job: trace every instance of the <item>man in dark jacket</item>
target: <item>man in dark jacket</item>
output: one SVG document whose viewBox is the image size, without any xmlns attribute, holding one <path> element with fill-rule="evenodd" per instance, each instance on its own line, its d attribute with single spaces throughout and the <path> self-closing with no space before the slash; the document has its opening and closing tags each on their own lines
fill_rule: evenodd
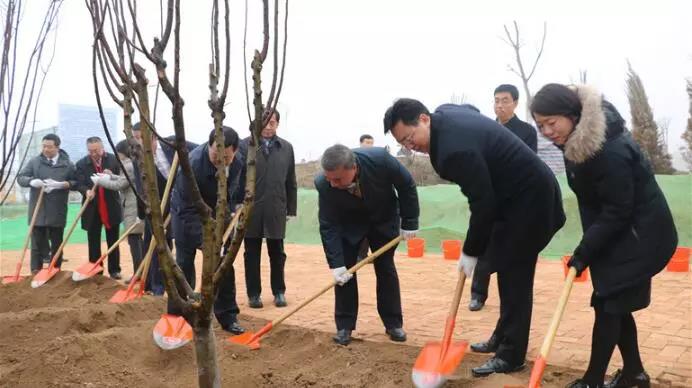
<svg viewBox="0 0 692 388">
<path fill-rule="evenodd" d="M 474 107 L 447 104 L 440 106 L 432 115 L 421 102 L 411 99 L 400 99 L 385 113 L 384 124 L 385 133 L 390 131 L 399 143 L 410 149 L 429 154 L 433 168 L 442 178 L 457 183 L 468 200 L 471 215 L 461 258 L 458 262 L 458 269 L 471 278 L 477 259 L 490 260 L 497 273 L 501 312 L 494 334 L 488 342 L 472 345 L 473 350 L 483 352 L 495 352 L 495 356 L 483 365 L 472 370 L 474 376 L 482 376 L 497 372 L 508 373 L 524 368 L 530 328 L 534 274 L 538 254 L 565 222 L 559 185 L 550 169 L 520 140 L 496 122 L 482 115 Z"/>
<path fill-rule="evenodd" d="M 537 133 L 534 127 L 530 124 L 521 120 L 514 114 L 518 104 L 519 92 L 515 85 L 503 84 L 497 87 L 494 92 L 494 108 L 496 116 L 496 121 L 504 126 L 520 139 L 535 153 L 537 150 Z M 488 294 L 488 288 L 491 274 L 495 272 L 486 260 L 480 260 L 474 271 L 472 286 L 472 297 L 468 308 L 472 311 L 477 311 L 482 309 L 487 298 Z"/>
<path fill-rule="evenodd" d="M 233 199 L 238 191 L 244 191 L 244 186 L 240 179 L 244 164 L 236 155 L 239 139 L 237 132 L 229 127 L 223 127 L 225 155 L 218 155 L 215 143 L 215 131 L 211 131 L 208 142 L 197 147 L 189 154 L 190 164 L 204 203 L 212 210 L 212 217 L 214 217 L 216 207 L 218 190 L 217 169 L 213 162 L 223 156 L 227 171 L 227 199 L 230 213 L 234 207 Z M 171 208 L 172 226 L 176 249 L 176 261 L 184 273 L 189 284 L 194 290 L 196 280 L 194 260 L 197 250 L 202 248 L 202 224 L 191 193 L 192 183 L 179 170 L 172 195 Z M 237 324 L 239 309 L 236 302 L 235 276 L 233 266 L 229 274 L 221 283 L 214 306 L 214 314 L 223 329 L 234 334 L 241 334 L 245 330 Z M 182 315 L 180 309 L 169 300 L 168 309 L 169 314 Z"/>
<path fill-rule="evenodd" d="M 167 144 L 175 141 L 175 137 L 171 136 L 164 138 L 165 141 L 158 141 L 154 135 L 152 141 L 152 147 L 156 169 L 156 179 L 159 195 L 159 199 L 163 201 L 163 196 L 168 179 L 169 172 L 174 159 L 175 149 Z M 151 292 L 155 295 L 164 295 L 164 289 L 163 280 L 159 264 L 157 251 L 154 251 L 152 257 L 146 285 L 146 290 Z M 138 214 L 140 218 L 145 220 L 144 248 L 148 250 L 153 234 L 151 225 L 145 214 L 144 208 L 139 203 Z M 140 168 L 138 160 L 134 160 L 135 180 L 135 184 L 139 193 L 144 193 Z M 134 138 L 141 144 L 142 140 L 140 123 L 135 123 L 132 129 Z M 168 246 L 172 248 L 172 234 L 169 227 L 166 234 Z M 190 152 L 198 146 L 195 143 L 187 142 L 187 149 Z M 170 201 L 164 211 L 164 216 L 169 213 L 170 207 Z"/>
<path fill-rule="evenodd" d="M 338 285 L 335 289 L 335 316 L 337 331 L 334 341 L 345 346 L 351 341 L 351 332 L 355 330 L 358 310 L 358 292 L 356 276 L 348 273 L 347 269 L 356 264 L 359 247 L 364 238 L 368 239 L 371 249 L 375 251 L 399 235 L 407 239 L 415 236 L 418 228 L 419 206 L 415 183 L 409 172 L 392 156 L 382 148 L 374 147 L 351 150 L 342 145 L 335 145 L 325 150 L 321 162 L 324 172 L 317 175 L 315 183 L 319 198 L 319 213 L 320 232 L 325 253 L 329 266 Z M 395 246 L 374 260 L 374 265 L 377 281 L 377 308 L 390 340 L 404 342 L 407 336 L 402 328 L 403 321 L 398 277 L 393 259 Z"/>
<path fill-rule="evenodd" d="M 82 229 L 87 231 L 89 255 L 89 262 L 95 262 L 101 257 L 101 241 L 102 225 L 105 229 L 108 247 L 112 246 L 119 238 L 119 225 L 122 221 L 122 212 L 120 196 L 118 191 L 106 190 L 102 187 L 93 188 L 92 176 L 100 173 L 113 174 L 120 174 L 120 167 L 115 155 L 105 152 L 101 139 L 94 136 L 86 140 L 88 155 L 76 162 L 76 189 L 82 193 L 84 202 L 87 197 L 93 198 L 83 213 L 81 220 Z M 108 257 L 108 272 L 111 278 L 118 280 L 122 278 L 121 273 L 119 248 L 115 248 Z"/>
<path fill-rule="evenodd" d="M 75 168 L 68 155 L 64 150 L 60 149 L 60 138 L 54 134 L 47 134 L 42 139 L 42 153 L 30 160 L 21 170 L 17 179 L 18 184 L 23 187 L 31 187 L 30 198 L 28 210 L 28 219 L 30 225 L 40 189 L 44 189 L 43 203 L 38 213 L 32 234 L 31 261 L 31 270 L 33 275 L 41 270 L 45 261 L 53 256 L 63 241 L 63 234 L 66 221 L 69 190 L 76 185 L 75 178 Z M 59 269 L 62 262 L 62 253 L 55 263 Z"/>
<path fill-rule="evenodd" d="M 245 233 L 244 246 L 245 276 L 250 308 L 263 308 L 261 297 L 260 263 L 262 239 L 266 239 L 271 269 L 271 285 L 275 306 L 286 307 L 284 271 L 286 256 L 284 249 L 284 242 L 287 218 L 297 216 L 297 189 L 294 154 L 291 143 L 275 135 L 281 118 L 278 110 L 263 115 L 270 118 L 261 134 L 260 144 L 257 146 L 255 198 L 254 207 Z M 240 145 L 240 154 L 246 159 L 250 138 L 245 138 Z"/>
</svg>

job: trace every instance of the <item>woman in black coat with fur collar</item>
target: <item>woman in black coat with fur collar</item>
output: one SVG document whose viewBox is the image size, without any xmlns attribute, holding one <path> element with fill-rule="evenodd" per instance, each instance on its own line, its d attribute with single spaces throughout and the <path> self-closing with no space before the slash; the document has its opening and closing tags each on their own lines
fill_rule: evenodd
<svg viewBox="0 0 692 388">
<path fill-rule="evenodd" d="M 540 131 L 563 150 L 569 186 L 576 193 L 584 234 L 569 264 L 580 272 L 589 266 L 594 290 L 591 301 L 595 314 L 590 362 L 584 377 L 570 384 L 570 388 L 617 387 L 650 387 L 649 377 L 645 372 L 639 355 L 636 326 L 632 313 L 650 305 L 651 278 L 665 267 L 677 246 L 677 233 L 667 202 L 654 177 L 650 163 L 624 126 L 624 120 L 612 104 L 602 98 L 601 94 L 589 87 L 548 84 L 535 95 L 530 109 Z M 616 344 L 623 357 L 623 369 L 618 371 L 610 382 L 604 383 L 606 370 Z"/>
</svg>

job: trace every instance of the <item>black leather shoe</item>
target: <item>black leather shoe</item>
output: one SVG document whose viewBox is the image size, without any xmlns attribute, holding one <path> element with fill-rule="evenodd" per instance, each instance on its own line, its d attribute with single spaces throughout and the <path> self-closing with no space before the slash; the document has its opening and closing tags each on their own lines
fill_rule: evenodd
<svg viewBox="0 0 692 388">
<path fill-rule="evenodd" d="M 605 386 L 601 385 L 590 385 L 585 381 L 582 379 L 578 379 L 566 385 L 566 388 L 602 388 Z"/>
<path fill-rule="evenodd" d="M 386 334 L 389 336 L 390 340 L 397 342 L 405 342 L 407 338 L 406 335 L 405 331 L 401 328 L 394 328 L 392 329 L 386 329 Z"/>
<path fill-rule="evenodd" d="M 497 336 L 494 333 L 489 340 L 485 342 L 481 342 L 470 345 L 471 350 L 477 353 L 493 353 L 497 351 L 500 342 Z"/>
<path fill-rule="evenodd" d="M 110 274 L 110 277 L 115 280 L 121 280 L 122 278 L 122 276 L 120 272 L 115 272 L 117 273 Z"/>
<path fill-rule="evenodd" d="M 222 325 L 222 329 L 233 334 L 237 335 L 241 334 L 245 332 L 245 329 L 238 324 L 238 323 L 234 321 L 234 322 L 231 323 L 226 325 Z"/>
<path fill-rule="evenodd" d="M 494 373 L 510 373 L 519 371 L 525 368 L 525 363 L 517 365 L 513 365 L 497 357 L 493 357 L 484 364 L 478 367 L 472 369 L 472 373 L 474 377 L 480 377 L 487 376 Z"/>
<path fill-rule="evenodd" d="M 338 330 L 336 334 L 333 338 L 334 342 L 335 342 L 340 345 L 347 346 L 351 341 L 351 330 L 341 329 L 342 330 Z"/>
<path fill-rule="evenodd" d="M 484 302 L 477 299 L 472 299 L 468 307 L 470 311 L 477 311 L 481 310 L 484 306 Z"/>
<path fill-rule="evenodd" d="M 287 302 L 285 298 L 284 294 L 280 293 L 281 294 L 276 294 L 274 298 L 274 303 L 276 307 L 285 307 L 287 306 Z"/>
<path fill-rule="evenodd" d="M 258 308 L 263 308 L 263 304 L 260 296 L 250 296 L 248 302 L 248 306 L 251 308 L 260 309 Z"/>
<path fill-rule="evenodd" d="M 627 376 L 622 373 L 622 370 L 618 369 L 615 373 L 611 381 L 605 383 L 604 388 L 629 388 L 633 387 L 640 388 L 649 388 L 651 384 L 649 375 L 644 371 L 637 374 L 633 376 Z"/>
</svg>

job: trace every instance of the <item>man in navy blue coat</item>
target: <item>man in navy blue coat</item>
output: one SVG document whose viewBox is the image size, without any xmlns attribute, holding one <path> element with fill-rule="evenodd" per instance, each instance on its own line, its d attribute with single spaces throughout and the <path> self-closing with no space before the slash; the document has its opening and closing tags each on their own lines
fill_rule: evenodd
<svg viewBox="0 0 692 388">
<path fill-rule="evenodd" d="M 384 133 L 391 131 L 397 142 L 410 149 L 429 154 L 431 164 L 440 177 L 457 184 L 468 200 L 471 215 L 461 257 L 458 262 L 458 270 L 470 278 L 479 259 L 489 261 L 497 272 L 500 301 L 500 317 L 489 341 L 471 345 L 472 350 L 483 353 L 496 353 L 486 363 L 471 370 L 475 376 L 514 372 L 524 368 L 530 329 L 534 274 L 538 255 L 565 222 L 559 185 L 552 172 L 520 139 L 494 120 L 484 116 L 473 106 L 446 104 L 438 107 L 432 115 L 420 101 L 406 98 L 397 100 L 384 115 Z"/>
<path fill-rule="evenodd" d="M 416 186 L 411 174 L 392 156 L 384 149 L 379 147 L 350 149 L 342 145 L 334 145 L 324 152 L 321 162 L 324 171 L 314 179 L 319 198 L 319 220 L 321 237 L 328 264 L 338 285 L 335 289 L 335 316 L 337 331 L 334 341 L 345 346 L 351 342 L 351 333 L 356 327 L 358 307 L 357 277 L 346 270 L 356 264 L 360 244 L 367 237 L 371 250 L 375 251 L 401 234 L 405 239 L 414 237 L 418 228 L 419 207 Z M 406 335 L 402 328 L 403 324 L 399 282 L 393 259 L 395 247 L 383 254 L 373 262 L 377 280 L 377 309 L 391 340 L 402 342 L 406 340 Z"/>
<path fill-rule="evenodd" d="M 168 179 L 168 177 L 176 150 L 167 144 L 175 142 L 175 137 L 171 136 L 167 137 L 160 141 L 153 136 L 152 141 L 152 145 L 156 170 L 156 178 L 160 199 L 163 200 L 163 196 Z M 155 295 L 163 295 L 164 291 L 163 279 L 160 269 L 157 252 L 154 250 L 146 284 L 146 290 L 151 292 Z M 153 234 L 151 226 L 145 215 L 144 207 L 138 202 L 138 212 L 139 218 L 146 220 L 144 238 L 144 247 L 149 247 Z M 142 182 L 141 171 L 139 167 L 139 162 L 134 162 L 135 179 L 135 183 L 138 193 L 143 194 L 144 192 Z M 135 123 L 132 129 L 134 138 L 141 144 L 142 141 L 140 123 Z M 191 142 L 187 142 L 187 148 L 189 152 L 196 148 L 197 144 Z M 172 241 L 170 230 L 166 233 L 168 246 L 172 248 Z M 164 216 L 169 213 L 170 207 L 170 201 L 164 211 Z"/>
<path fill-rule="evenodd" d="M 217 170 L 214 161 L 223 156 L 227 172 L 227 193 L 228 215 L 235 207 L 234 198 L 238 198 L 237 192 L 244 191 L 244 184 L 241 180 L 244 163 L 236 154 L 239 141 L 238 135 L 232 128 L 223 126 L 225 155 L 221 156 L 217 154 L 214 138 L 214 130 L 210 132 L 208 142 L 199 146 L 189 154 L 189 158 L 194 177 L 204 202 L 211 210 L 212 217 L 214 217 L 217 200 L 218 187 Z M 189 284 L 194 290 L 196 279 L 194 263 L 196 252 L 202 245 L 202 223 L 192 198 L 191 188 L 193 184 L 183 174 L 181 169 L 178 174 L 172 195 L 171 205 L 172 227 L 176 250 L 176 262 L 183 271 Z M 222 328 L 234 334 L 239 334 L 245 331 L 237 324 L 238 307 L 236 302 L 235 275 L 232 266 L 230 273 L 221 281 L 214 307 L 214 313 Z M 182 315 L 179 308 L 169 300 L 168 314 Z"/>
</svg>

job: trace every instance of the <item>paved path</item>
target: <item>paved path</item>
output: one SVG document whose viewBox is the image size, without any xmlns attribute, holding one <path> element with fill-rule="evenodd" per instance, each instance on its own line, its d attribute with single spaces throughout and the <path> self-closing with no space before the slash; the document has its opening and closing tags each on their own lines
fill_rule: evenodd
<svg viewBox="0 0 692 388">
<path fill-rule="evenodd" d="M 654 278 L 652 302 L 650 307 L 635 314 L 639 332 L 640 349 L 646 369 L 652 377 L 662 382 L 671 382 L 675 386 L 692 386 L 692 275 L 664 272 Z M 408 333 L 410 344 L 422 345 L 427 341 L 439 339 L 456 281 L 455 262 L 443 260 L 439 255 L 427 255 L 421 259 L 414 259 L 398 254 L 396 260 L 401 284 L 404 315 L 404 327 Z M 591 283 L 576 283 L 548 363 L 585 370 L 589 358 L 593 311 L 589 306 Z M 293 305 L 313 294 L 332 279 L 320 246 L 287 245 L 288 258 L 286 272 L 288 305 Z M 541 261 L 538 266 L 535 285 L 533 319 L 529 348 L 529 358 L 534 359 L 538 352 L 561 290 L 564 270 L 559 262 Z M 469 283 L 465 288 L 455 337 L 473 342 L 487 339 L 494 327 L 499 311 L 496 283 L 493 276 L 486 308 L 479 312 L 469 312 L 466 307 L 469 299 Z M 360 313 L 355 337 L 375 341 L 388 341 L 376 310 L 374 270 L 367 265 L 359 274 L 360 300 Z M 285 322 L 328 332 L 334 332 L 333 313 L 333 292 L 328 292 Z M 269 265 L 265 247 L 262 266 L 265 309 L 258 310 L 247 308 L 242 256 L 238 257 L 237 272 L 238 300 L 242 313 L 271 320 L 284 311 L 273 306 L 269 282 Z M 86 258 L 86 247 L 82 245 L 70 245 L 65 253 L 71 260 L 64 266 L 67 270 L 81 263 L 78 257 Z M 14 268 L 17 252 L 0 252 L 2 256 L 2 273 L 6 274 Z M 123 274 L 130 274 L 131 267 L 127 245 L 123 244 Z M 610 374 L 622 364 L 617 349 L 609 369 Z M 200 259 L 196 268 L 202 268 Z"/>
</svg>

